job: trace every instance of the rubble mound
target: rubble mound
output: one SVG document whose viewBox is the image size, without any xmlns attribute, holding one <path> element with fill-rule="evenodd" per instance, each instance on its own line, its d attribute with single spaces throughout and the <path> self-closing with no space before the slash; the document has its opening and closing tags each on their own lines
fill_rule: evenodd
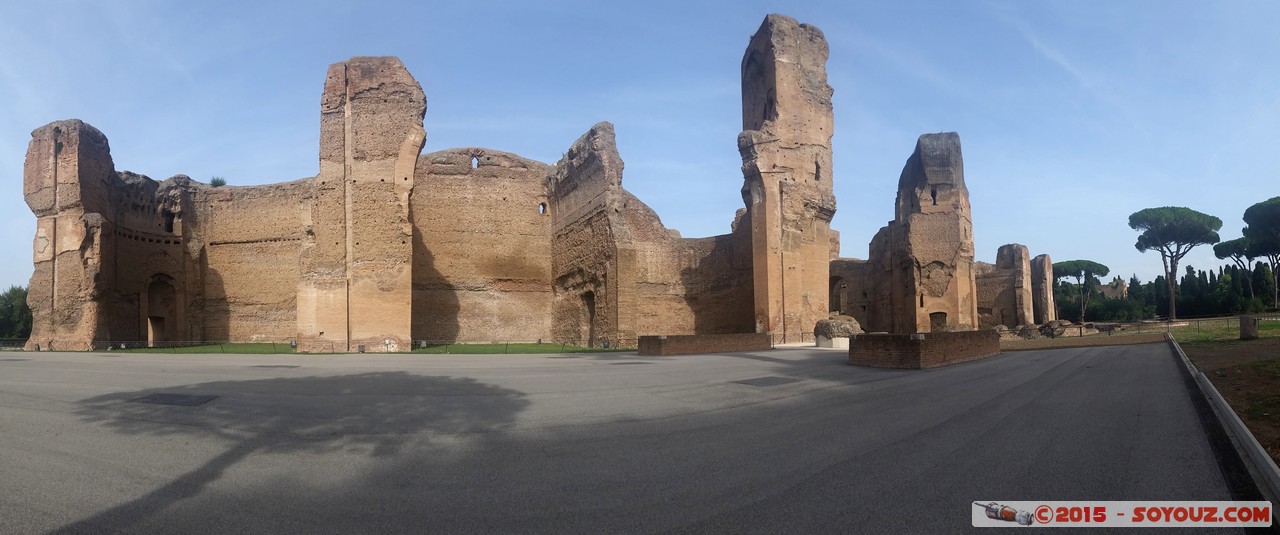
<svg viewBox="0 0 1280 535">
<path fill-rule="evenodd" d="M 835 316 L 828 319 L 819 320 L 814 327 L 814 336 L 822 336 L 830 339 L 837 338 L 848 338 L 854 335 L 864 333 L 857 320 L 849 316 Z"/>
</svg>

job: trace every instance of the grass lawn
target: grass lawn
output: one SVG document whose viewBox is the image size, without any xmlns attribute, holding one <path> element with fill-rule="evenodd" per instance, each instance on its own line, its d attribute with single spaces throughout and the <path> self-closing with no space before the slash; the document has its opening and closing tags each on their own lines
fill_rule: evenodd
<svg viewBox="0 0 1280 535">
<path fill-rule="evenodd" d="M 118 351 L 123 351 L 139 353 L 195 354 L 229 353 L 234 354 L 269 354 L 294 353 L 293 348 L 287 343 L 213 343 L 200 345 L 181 347 L 132 348 Z"/>
<path fill-rule="evenodd" d="M 1275 461 L 1280 462 L 1280 321 L 1263 321 L 1259 327 L 1260 338 L 1253 340 L 1239 340 L 1239 327 L 1219 327 L 1195 329 L 1184 327 L 1171 330 L 1181 346 L 1192 361 L 1215 386 Z"/>
<path fill-rule="evenodd" d="M 458 344 L 439 344 L 429 345 L 425 348 L 416 348 L 411 352 L 425 354 L 522 354 L 604 352 L 622 352 L 635 351 L 635 348 L 619 348 L 604 349 L 599 347 L 593 348 L 582 347 L 571 344 L 549 343 L 460 343 Z"/>
<path fill-rule="evenodd" d="M 1214 323 L 1206 322 L 1184 326 L 1172 327 L 1168 329 L 1184 348 L 1189 344 L 1209 344 L 1215 346 L 1248 344 L 1249 341 L 1239 341 L 1239 327 L 1237 322 L 1233 319 Z M 1280 336 L 1280 321 L 1262 321 L 1259 326 L 1259 333 L 1262 338 Z"/>
</svg>

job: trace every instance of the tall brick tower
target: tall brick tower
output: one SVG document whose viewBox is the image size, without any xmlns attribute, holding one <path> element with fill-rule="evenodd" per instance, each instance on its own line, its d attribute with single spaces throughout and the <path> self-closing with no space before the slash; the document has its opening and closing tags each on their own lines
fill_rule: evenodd
<svg viewBox="0 0 1280 535">
<path fill-rule="evenodd" d="M 893 258 L 891 262 L 895 320 L 891 331 L 897 333 L 918 333 L 977 329 L 978 323 L 972 222 L 968 191 L 965 183 L 960 140 L 956 132 L 920 135 L 915 150 L 904 166 L 899 182 L 894 221 L 873 239 L 872 254 L 883 247 L 876 244 L 887 230 Z"/>
<path fill-rule="evenodd" d="M 304 213 L 305 236 L 302 249 L 297 304 L 299 350 L 309 351 L 351 351 L 363 344 L 367 351 L 404 351 L 411 344 L 413 242 L 408 200 L 414 185 L 414 170 L 425 139 L 422 123 L 427 102 L 420 86 L 396 57 L 358 57 L 330 66 L 322 98 L 319 177 L 315 178 L 310 207 Z"/>
<path fill-rule="evenodd" d="M 803 333 L 810 333 L 818 319 L 827 318 L 830 250 L 830 222 L 836 208 L 833 186 L 831 140 L 833 130 L 832 89 L 828 84 L 825 68 L 829 48 L 820 29 L 777 14 L 769 15 L 750 41 L 742 63 L 743 131 L 737 139 L 743 162 L 744 185 L 742 191 L 751 227 L 756 331 L 773 333 L 775 342 L 801 342 Z"/>
<path fill-rule="evenodd" d="M 1054 279 L 1051 259 L 1049 255 L 1043 254 L 1031 259 L 1031 269 L 1034 323 L 1038 325 L 1057 320 L 1056 309 L 1053 293 L 1053 283 Z"/>
<path fill-rule="evenodd" d="M 107 338 L 101 273 L 104 235 L 104 224 L 108 226 L 101 214 L 108 210 L 108 190 L 115 173 L 106 137 L 95 128 L 77 119 L 51 123 L 33 132 L 26 158 L 24 173 L 24 198 L 38 219 L 34 246 L 34 272 L 29 286 L 28 303 L 33 312 L 33 329 L 26 349 L 86 350 L 93 348 L 93 341 Z"/>
</svg>

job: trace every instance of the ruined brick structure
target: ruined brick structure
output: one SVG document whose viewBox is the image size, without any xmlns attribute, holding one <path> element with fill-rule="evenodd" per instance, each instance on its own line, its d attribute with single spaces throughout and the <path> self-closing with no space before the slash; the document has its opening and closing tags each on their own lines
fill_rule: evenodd
<svg viewBox="0 0 1280 535">
<path fill-rule="evenodd" d="M 1126 299 L 1128 296 L 1128 287 L 1127 282 L 1122 279 L 1117 275 L 1109 282 L 1099 286 L 1099 291 L 1105 298 L 1112 299 Z"/>
<path fill-rule="evenodd" d="M 1019 244 L 1010 244 L 999 247 L 995 265 L 982 262 L 975 262 L 975 281 L 977 285 L 977 297 L 979 320 L 979 327 L 984 329 L 1002 325 L 1012 328 L 1017 326 L 1034 324 L 1032 271 L 1030 255 L 1026 246 Z"/>
<path fill-rule="evenodd" d="M 165 225 L 156 211 L 147 206 L 151 218 L 144 216 L 142 203 L 155 201 L 156 186 L 115 174 L 105 136 L 90 126 L 76 120 L 47 125 L 35 131 L 24 167 L 24 198 L 37 218 L 34 246 L 34 271 L 29 288 L 28 302 L 33 314 L 33 341 L 36 333 L 56 333 L 57 338 L 85 341 L 100 338 L 108 332 L 104 320 L 111 311 L 105 309 L 103 280 L 115 280 L 117 264 L 112 253 L 117 242 L 141 239 L 145 249 L 164 249 L 181 246 L 159 232 L 149 233 L 146 238 L 126 227 L 123 234 L 101 214 L 110 211 L 119 213 L 131 223 L 152 228 Z M 163 282 L 166 292 L 147 292 L 152 287 L 147 281 L 127 280 L 133 287 L 134 308 L 141 310 L 151 305 L 176 313 L 181 308 L 170 282 Z"/>
<path fill-rule="evenodd" d="M 1043 254 L 1035 257 L 1031 260 L 1034 324 L 1040 325 L 1057 320 L 1056 309 L 1053 290 L 1054 282 L 1052 262 L 1048 254 Z"/>
<path fill-rule="evenodd" d="M 781 341 L 800 341 L 800 333 L 810 332 L 817 320 L 827 317 L 826 294 L 831 246 L 830 223 L 836 209 L 833 188 L 831 141 L 833 128 L 832 89 L 827 83 L 825 65 L 829 51 L 821 30 L 808 25 L 798 25 L 785 17 L 770 15 L 752 38 L 742 63 L 743 132 L 738 137 L 745 180 L 742 192 L 751 229 L 756 332 L 781 333 Z"/>
<path fill-rule="evenodd" d="M 959 137 L 954 132 L 922 135 L 900 176 L 894 219 L 873 237 L 869 260 L 837 259 L 832 261 L 832 302 L 844 313 L 854 317 L 868 332 L 909 333 L 974 330 L 978 327 L 972 225 L 968 193 L 965 183 Z"/>
<path fill-rule="evenodd" d="M 29 348 L 90 349 L 112 342 L 159 343 L 170 341 L 296 341 L 302 351 L 405 351 L 416 341 L 564 340 L 594 346 L 613 340 L 631 344 L 642 335 L 764 333 L 774 342 L 811 341 L 813 325 L 834 307 L 856 317 L 867 330 L 903 333 L 973 329 L 978 325 L 971 222 L 957 135 L 922 135 L 900 178 L 895 220 L 875 235 L 869 261 L 831 259 L 839 238 L 829 225 L 836 208 L 832 168 L 832 91 L 824 71 L 828 48 L 820 29 L 771 14 L 750 40 L 742 61 L 743 130 L 737 140 L 742 162 L 744 204 L 725 235 L 688 239 L 665 227 L 654 211 L 622 187 L 624 164 L 607 121 L 592 127 L 553 165 L 485 148 L 462 148 L 424 154 L 426 95 L 397 58 L 359 57 L 330 66 L 321 97 L 318 175 L 273 185 L 212 187 L 179 174 L 162 182 L 115 168 L 105 135 L 79 120 L 57 121 L 33 131 L 24 170 L 24 195 L 37 220 L 29 301 L 35 318 Z"/>
<path fill-rule="evenodd" d="M 577 141 L 546 176 L 550 221 L 551 298 L 548 330 L 555 339 L 580 340 L 593 344 L 598 340 L 635 340 L 638 335 L 736 333 L 751 332 L 751 248 L 745 226 L 735 225 L 732 234 L 687 240 L 663 226 L 656 213 L 621 186 L 623 163 L 615 147 L 613 126 L 600 122 Z"/>
<path fill-rule="evenodd" d="M 638 342 L 638 354 L 644 356 L 665 356 L 765 350 L 771 349 L 774 343 L 769 333 L 741 333 L 739 334 L 710 334 L 675 336 L 641 336 Z"/>
<path fill-rule="evenodd" d="M 1011 328 L 1024 325 L 1040 325 L 1057 319 L 1053 293 L 1052 263 L 1048 255 L 1040 255 L 1030 259 L 1027 247 L 1020 244 L 1010 244 L 999 247 L 996 264 L 976 263 L 976 280 L 978 287 L 978 308 L 981 328 L 990 328 L 1000 324 Z"/>
<path fill-rule="evenodd" d="M 417 161 L 426 137 L 422 124 L 427 101 L 419 85 L 396 58 L 356 58 L 330 66 L 321 100 L 320 171 L 301 203 L 300 281 L 297 286 L 297 335 L 300 350 L 332 350 L 334 342 L 341 342 L 345 351 L 358 344 L 392 352 L 408 346 L 411 342 L 412 291 L 414 255 L 410 196 L 415 188 Z"/>
<path fill-rule="evenodd" d="M 990 357 L 1000 353 L 999 335 L 990 329 L 981 331 L 941 332 L 922 334 L 869 334 L 859 335 L 850 341 L 848 364 L 870 367 L 918 369 L 938 367 Z"/>
<path fill-rule="evenodd" d="M 302 351 L 405 351 L 414 340 L 568 340 L 588 344 L 660 334 L 767 333 L 798 335 L 826 310 L 828 223 L 836 204 L 831 191 L 831 90 L 826 83 L 827 45 L 818 29 L 772 14 L 752 40 L 744 64 L 744 102 L 755 102 L 741 140 L 747 199 L 753 189 L 769 201 L 740 211 L 725 236 L 686 239 L 664 226 L 656 214 L 622 186 L 622 165 L 609 123 L 596 124 L 553 166 L 487 148 L 463 148 L 424 154 L 426 96 L 397 58 L 355 58 L 331 66 L 321 95 L 320 172 L 315 177 L 267 186 L 214 188 L 180 175 L 161 182 L 115 169 L 105 135 L 79 120 L 52 123 L 33 132 L 23 182 L 24 196 L 38 218 L 30 299 L 36 321 L 28 346 L 61 349 L 102 348 L 108 342 L 159 343 L 174 340 L 295 340 Z M 774 261 L 755 261 L 755 250 L 782 253 L 794 277 Z M 791 291 L 755 302 L 755 287 Z M 806 180 L 823 183 L 818 187 L 791 185 Z"/>
</svg>

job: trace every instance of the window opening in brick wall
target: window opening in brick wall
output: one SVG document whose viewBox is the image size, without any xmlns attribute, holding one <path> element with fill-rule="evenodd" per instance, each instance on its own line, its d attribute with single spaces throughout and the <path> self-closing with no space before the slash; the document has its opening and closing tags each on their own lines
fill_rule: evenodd
<svg viewBox="0 0 1280 535">
<path fill-rule="evenodd" d="M 931 330 L 931 332 L 941 332 L 946 330 L 947 322 L 947 314 L 944 312 L 935 312 L 929 314 Z"/>
</svg>

